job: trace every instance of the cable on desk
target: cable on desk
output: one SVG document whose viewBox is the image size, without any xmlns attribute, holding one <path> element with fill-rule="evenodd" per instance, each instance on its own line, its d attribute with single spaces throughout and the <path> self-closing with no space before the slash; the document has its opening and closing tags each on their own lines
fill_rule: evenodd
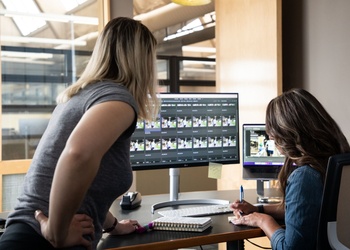
<svg viewBox="0 0 350 250">
<path fill-rule="evenodd" d="M 273 249 L 271 247 L 267 247 L 261 246 L 247 239 L 245 239 L 246 241 L 255 246 L 263 249 Z"/>
</svg>

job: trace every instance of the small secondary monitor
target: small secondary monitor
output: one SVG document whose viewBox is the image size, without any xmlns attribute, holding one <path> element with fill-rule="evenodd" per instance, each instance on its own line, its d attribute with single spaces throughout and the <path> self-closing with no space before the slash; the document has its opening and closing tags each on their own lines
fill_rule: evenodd
<svg viewBox="0 0 350 250">
<path fill-rule="evenodd" d="M 165 93 L 159 95 L 161 102 L 160 114 L 155 121 L 139 121 L 131 140 L 130 151 L 130 157 L 133 170 L 157 169 L 162 168 L 174 168 L 198 166 L 205 166 L 212 162 L 226 164 L 240 163 L 239 154 L 238 98 L 238 93 L 179 93 L 177 94 Z"/>
<path fill-rule="evenodd" d="M 243 124 L 243 130 L 242 128 L 243 137 L 243 141 L 242 145 L 243 149 L 243 178 L 246 179 L 266 180 L 273 179 L 277 179 L 279 170 L 284 165 L 285 156 L 280 153 L 276 147 L 274 141 L 270 139 L 266 132 L 265 124 Z"/>
</svg>

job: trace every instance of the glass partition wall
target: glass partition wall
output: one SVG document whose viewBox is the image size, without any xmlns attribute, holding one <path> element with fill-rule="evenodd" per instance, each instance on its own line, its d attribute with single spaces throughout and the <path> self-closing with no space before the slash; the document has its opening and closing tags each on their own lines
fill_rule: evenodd
<svg viewBox="0 0 350 250">
<path fill-rule="evenodd" d="M 79 51 L 11 46 L 2 46 L 2 160 L 31 159 L 35 150 L 37 143 L 46 127 L 52 111 L 56 103 L 55 100 L 57 96 L 66 86 L 74 81 L 78 77 L 81 70 L 85 65 L 91 53 L 90 51 Z M 74 61 L 78 66 L 74 66 Z"/>
<path fill-rule="evenodd" d="M 0 136 L 0 211 L 7 211 L 12 209 L 20 190 L 23 179 L 39 141 L 46 127 L 56 103 L 55 99 L 60 92 L 78 78 L 85 67 L 89 59 L 98 34 L 99 26 L 99 17 L 97 16 L 99 7 L 97 0 L 68 0 L 34 1 L 28 0 L 24 2 L 41 5 L 34 7 L 29 5 L 21 10 L 24 5 L 22 0 L 0 0 L 0 69 L 1 75 L 0 84 L 1 116 L 0 123 L 1 127 Z M 207 92 L 215 92 L 215 59 L 190 57 L 170 56 L 158 56 L 157 63 L 158 78 L 160 83 L 159 92 L 198 92 L 199 90 Z M 38 12 L 39 6 L 42 11 Z M 48 9 L 49 13 L 43 10 Z"/>
<path fill-rule="evenodd" d="M 76 80 L 88 61 L 98 33 L 98 0 L 65 1 L 61 0 L 41 1 L 23 0 L 0 0 L 0 44 L 1 80 L 1 109 L 0 182 L 0 211 L 7 211 L 12 209 L 34 152 L 54 108 L 56 96 L 67 86 Z"/>
</svg>

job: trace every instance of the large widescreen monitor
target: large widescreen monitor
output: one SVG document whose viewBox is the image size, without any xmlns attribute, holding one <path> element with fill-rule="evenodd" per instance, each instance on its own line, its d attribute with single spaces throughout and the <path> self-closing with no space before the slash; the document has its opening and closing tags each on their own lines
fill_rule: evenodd
<svg viewBox="0 0 350 250">
<path fill-rule="evenodd" d="M 238 97 L 237 93 L 182 93 L 178 94 L 160 94 L 161 104 L 160 116 L 154 121 L 138 121 L 137 128 L 132 137 L 130 149 L 130 157 L 133 170 L 137 170 L 201 166 L 205 166 L 212 162 L 226 164 L 240 163 L 239 154 Z"/>
<path fill-rule="evenodd" d="M 257 180 L 257 190 L 258 194 L 261 199 L 260 202 L 271 200 L 264 191 L 264 181 L 273 180 L 278 180 L 278 174 L 285 161 L 285 157 L 277 148 L 273 140 L 271 140 L 266 132 L 265 124 L 243 124 L 242 129 L 243 138 L 242 141 L 242 153 L 243 179 L 252 180 Z M 277 198 L 273 200 L 278 200 Z"/>
<path fill-rule="evenodd" d="M 166 93 L 158 95 L 161 101 L 160 113 L 155 121 L 139 121 L 131 140 L 130 151 L 130 157 L 133 170 L 143 170 L 167 168 L 170 169 L 170 200 L 177 200 L 178 184 L 177 176 L 179 173 L 179 168 L 201 166 L 207 166 L 211 163 L 230 164 L 235 164 L 240 163 L 239 136 L 238 93 L 178 93 L 176 94 Z"/>
</svg>

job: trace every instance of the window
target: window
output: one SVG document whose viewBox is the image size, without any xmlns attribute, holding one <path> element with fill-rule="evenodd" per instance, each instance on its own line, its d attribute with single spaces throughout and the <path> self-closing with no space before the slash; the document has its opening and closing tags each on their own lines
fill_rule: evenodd
<svg viewBox="0 0 350 250">
<path fill-rule="evenodd" d="M 61 0 L 61 1 L 65 8 L 67 12 L 72 10 L 73 9 L 86 2 L 88 0 Z"/>
<path fill-rule="evenodd" d="M 13 20 L 16 24 L 20 31 L 23 36 L 26 36 L 35 31 L 46 25 L 46 21 L 40 18 L 36 18 L 27 16 L 17 16 L 17 15 L 13 17 Z M 13 14 L 18 13 L 31 13 L 36 14 L 40 13 L 40 11 L 38 7 L 34 1 L 32 0 L 2 0 L 3 3 L 6 9 L 13 12 Z M 8 14 L 11 15 L 11 12 Z"/>
</svg>

